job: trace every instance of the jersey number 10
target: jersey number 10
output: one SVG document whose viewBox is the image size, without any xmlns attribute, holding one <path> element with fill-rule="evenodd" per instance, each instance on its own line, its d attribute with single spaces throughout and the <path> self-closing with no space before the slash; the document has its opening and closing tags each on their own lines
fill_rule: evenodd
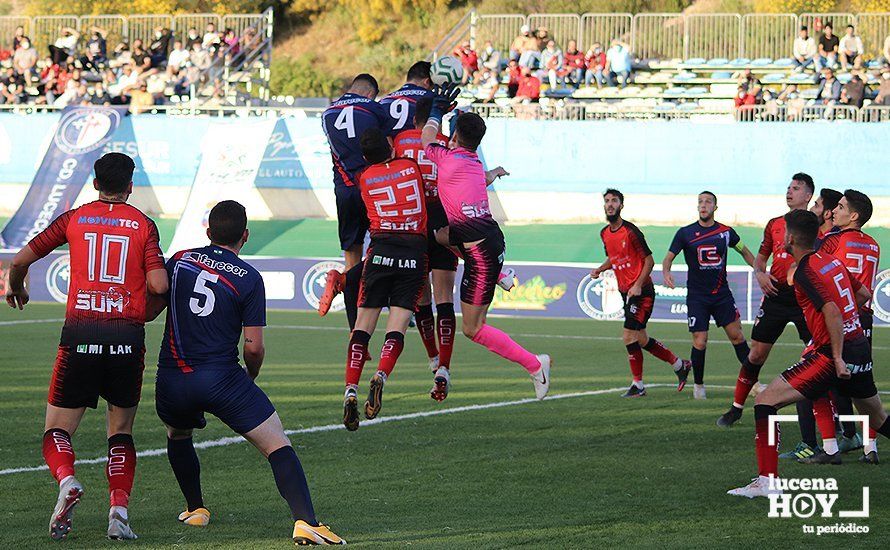
<svg viewBox="0 0 890 550">
<path fill-rule="evenodd" d="M 83 235 L 88 244 L 88 280 L 92 282 L 96 281 L 97 259 L 99 264 L 98 268 L 99 274 L 98 280 L 102 283 L 119 284 L 124 284 L 126 275 L 126 265 L 129 243 L 129 236 L 102 234 L 100 245 L 98 233 L 88 232 Z M 116 269 L 110 269 L 116 265 Z"/>
</svg>

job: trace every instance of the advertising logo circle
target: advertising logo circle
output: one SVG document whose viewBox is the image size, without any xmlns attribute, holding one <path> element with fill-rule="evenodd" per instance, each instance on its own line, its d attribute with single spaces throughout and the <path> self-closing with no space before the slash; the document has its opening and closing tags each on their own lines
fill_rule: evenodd
<svg viewBox="0 0 890 550">
<path fill-rule="evenodd" d="M 69 255 L 65 254 L 53 260 L 46 272 L 46 286 L 49 293 L 53 299 L 60 303 L 66 303 L 69 289 L 70 275 L 70 262 Z"/>
<path fill-rule="evenodd" d="M 611 271 L 610 271 L 605 273 L 598 279 L 594 279 L 588 274 L 579 283 L 576 294 L 578 303 L 583 312 L 591 318 L 601 320 L 611 320 L 622 319 L 624 315 L 622 298 L 618 289 L 617 280 Z"/>
<path fill-rule="evenodd" d="M 315 264 L 306 271 L 302 280 L 302 290 L 304 297 L 312 308 L 317 308 L 326 283 L 326 275 L 332 268 L 342 272 L 345 267 L 342 263 L 334 261 L 326 261 Z M 341 311 L 346 309 L 342 292 L 333 300 L 330 311 Z"/>
<path fill-rule="evenodd" d="M 116 110 L 84 109 L 77 109 L 63 115 L 54 139 L 55 144 L 65 153 L 71 155 L 83 154 L 95 150 L 104 145 L 117 125 L 120 115 Z"/>
<path fill-rule="evenodd" d="M 872 308 L 876 317 L 885 322 L 890 322 L 890 268 L 877 275 L 872 302 Z"/>
</svg>

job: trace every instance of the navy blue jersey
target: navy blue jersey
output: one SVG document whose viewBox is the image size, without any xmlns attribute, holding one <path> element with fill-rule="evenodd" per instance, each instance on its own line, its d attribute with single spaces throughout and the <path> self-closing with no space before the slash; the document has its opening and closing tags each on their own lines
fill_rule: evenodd
<svg viewBox="0 0 890 550">
<path fill-rule="evenodd" d="M 737 247 L 740 243 L 740 237 L 731 227 L 718 223 L 710 227 L 703 227 L 698 221 L 678 230 L 669 248 L 670 252 L 676 255 L 682 250 L 688 267 L 687 284 L 689 298 L 718 295 L 722 293 L 731 293 L 727 285 L 726 265 L 729 249 Z"/>
<path fill-rule="evenodd" d="M 375 101 L 356 94 L 347 93 L 327 107 L 322 116 L 322 125 L 330 147 L 332 156 L 335 187 L 356 185 L 359 174 L 366 166 L 359 143 L 362 133 L 371 128 L 377 128 L 386 131 L 391 123 L 389 116 L 380 104 Z"/>
<path fill-rule="evenodd" d="M 178 252 L 165 264 L 171 281 L 164 337 L 159 356 L 159 368 L 175 368 L 186 372 L 201 369 L 240 368 L 238 347 L 243 327 L 266 326 L 264 281 L 258 271 L 229 250 L 211 245 L 206 247 Z"/>
<path fill-rule="evenodd" d="M 433 92 L 415 84 L 408 83 L 380 100 L 380 104 L 389 117 L 388 125 L 385 129 L 388 135 L 393 136 L 403 130 L 414 129 L 415 106 L 417 99 L 424 97 L 433 97 Z"/>
</svg>

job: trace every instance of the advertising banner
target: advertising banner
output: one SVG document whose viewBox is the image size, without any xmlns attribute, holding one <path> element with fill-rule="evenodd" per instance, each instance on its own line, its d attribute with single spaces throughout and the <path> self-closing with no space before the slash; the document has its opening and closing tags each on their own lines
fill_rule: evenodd
<svg viewBox="0 0 890 550">
<path fill-rule="evenodd" d="M 590 267 L 577 264 L 510 264 L 517 272 L 520 283 L 508 293 L 497 287 L 491 310 L 492 314 L 522 317 L 544 317 L 607 320 L 623 319 L 621 298 L 611 271 L 596 281 L 589 277 Z M 316 309 L 325 284 L 325 275 L 329 269 L 344 267 L 338 259 L 253 257 L 245 256 L 246 260 L 260 271 L 265 281 L 268 307 L 274 309 L 303 310 L 310 311 Z M 32 300 L 64 303 L 67 295 L 69 274 L 68 253 L 54 253 L 32 266 L 29 285 Z M 686 272 L 678 266 L 673 273 L 677 287 L 671 290 L 664 285 L 658 266 L 653 273 L 656 291 L 656 298 L 652 321 L 686 322 Z M 762 294 L 747 267 L 732 267 L 727 276 L 742 322 L 750 323 L 757 315 Z M 878 277 L 872 306 L 875 312 L 875 326 L 890 326 L 890 270 L 884 270 Z M 0 291 L 4 291 L 12 254 L 0 254 Z M 343 310 L 342 294 L 332 306 L 332 311 Z M 461 276 L 460 270 L 457 275 L 458 282 Z"/>
<path fill-rule="evenodd" d="M 56 217 L 70 208 L 90 176 L 93 163 L 101 155 L 103 146 L 107 143 L 118 127 L 125 111 L 115 108 L 69 107 L 64 110 L 57 126 L 51 143 L 20 207 L 3 229 L 0 237 L 2 248 L 19 249 L 50 224 Z"/>
</svg>

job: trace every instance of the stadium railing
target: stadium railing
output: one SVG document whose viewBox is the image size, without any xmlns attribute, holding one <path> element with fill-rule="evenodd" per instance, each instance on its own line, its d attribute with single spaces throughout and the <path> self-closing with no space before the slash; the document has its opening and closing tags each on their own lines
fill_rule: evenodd
<svg viewBox="0 0 890 550">
<path fill-rule="evenodd" d="M 619 38 L 630 45 L 635 56 L 641 59 L 671 60 L 696 58 L 715 59 L 777 59 L 790 57 L 799 26 L 805 24 L 811 28 L 816 19 L 833 24 L 839 37 L 846 25 L 853 24 L 862 38 L 869 58 L 880 55 L 884 40 L 890 33 L 890 13 L 860 13 L 744 14 L 725 13 L 715 14 L 648 13 L 632 15 L 625 13 L 593 13 L 580 15 L 560 13 L 508 14 L 478 14 L 472 9 L 440 42 L 429 56 L 433 58 L 451 52 L 459 43 L 472 37 L 471 45 L 478 50 L 478 45 L 488 40 L 505 55 L 521 26 L 527 24 L 533 29 L 545 26 L 559 46 L 564 48 L 567 40 L 577 40 L 579 49 L 586 50 L 594 41 L 606 45 L 614 38 Z"/>
</svg>

